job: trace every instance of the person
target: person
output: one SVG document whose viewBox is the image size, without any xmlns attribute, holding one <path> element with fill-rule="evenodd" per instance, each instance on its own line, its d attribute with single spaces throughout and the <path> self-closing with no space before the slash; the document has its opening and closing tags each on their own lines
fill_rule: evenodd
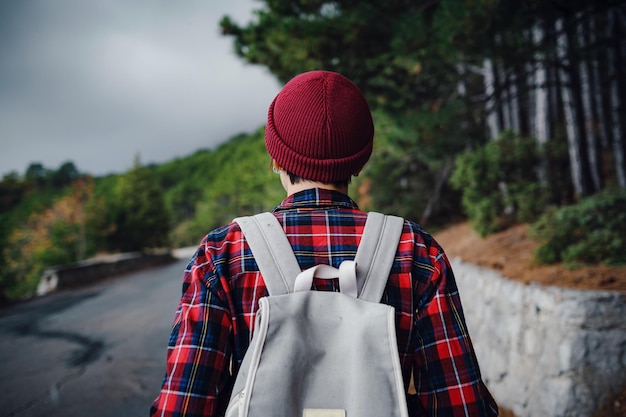
<svg viewBox="0 0 626 417">
<path fill-rule="evenodd" d="M 348 195 L 350 179 L 359 173 L 371 155 L 374 135 L 373 121 L 367 101 L 354 83 L 339 73 L 318 70 L 302 73 L 287 82 L 270 105 L 265 133 L 265 142 L 274 171 L 278 173 L 288 197 L 272 211 L 284 228 L 302 270 L 323 263 L 338 267 L 343 260 L 354 259 L 367 216 Z M 234 222 L 211 231 L 205 236 L 184 272 L 182 296 L 176 312 L 167 352 L 166 374 L 160 392 L 150 410 L 151 416 L 219 416 L 224 414 L 236 374 L 250 342 L 259 298 L 268 295 L 263 279 L 239 226 Z M 408 397 L 407 401 L 411 415 L 436 416 L 496 416 L 499 409 L 483 381 L 464 318 L 460 299 L 452 269 L 442 248 L 420 225 L 406 220 L 382 302 L 395 307 L 399 356 Z M 315 278 L 315 290 L 336 290 L 337 282 Z"/>
</svg>

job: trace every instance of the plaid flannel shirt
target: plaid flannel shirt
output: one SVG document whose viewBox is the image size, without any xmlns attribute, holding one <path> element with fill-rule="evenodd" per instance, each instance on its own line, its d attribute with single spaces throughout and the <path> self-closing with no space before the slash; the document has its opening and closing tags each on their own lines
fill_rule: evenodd
<svg viewBox="0 0 626 417">
<path fill-rule="evenodd" d="M 184 272 L 182 297 L 176 312 L 167 351 L 166 373 L 161 391 L 151 408 L 150 416 L 175 417 L 220 416 L 225 410 L 236 373 L 250 342 L 259 298 L 267 295 L 266 286 L 237 223 L 231 223 L 209 233 L 203 240 Z M 453 273 L 446 255 L 434 239 L 417 224 L 406 221 L 382 302 L 395 307 L 398 349 L 405 385 L 408 391 L 412 375 L 416 394 L 408 397 L 410 414 L 428 416 L 496 416 L 497 406 L 483 382 L 465 322 Z M 354 259 L 367 217 L 347 195 L 320 189 L 313 189 L 297 193 L 287 198 L 273 211 L 284 228 L 302 270 L 324 262 L 337 268 L 342 261 Z M 315 279 L 314 286 L 317 290 L 335 290 L 337 282 Z"/>
</svg>

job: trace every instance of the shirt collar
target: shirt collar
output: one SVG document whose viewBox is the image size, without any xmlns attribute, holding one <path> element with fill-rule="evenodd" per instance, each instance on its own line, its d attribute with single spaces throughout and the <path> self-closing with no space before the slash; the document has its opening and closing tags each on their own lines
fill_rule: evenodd
<svg viewBox="0 0 626 417">
<path fill-rule="evenodd" d="M 354 209 L 358 210 L 357 204 L 347 195 L 336 191 L 317 188 L 312 188 L 298 192 L 289 196 L 278 206 L 273 210 L 274 212 L 281 211 L 305 208 L 313 209 L 340 208 Z"/>
</svg>

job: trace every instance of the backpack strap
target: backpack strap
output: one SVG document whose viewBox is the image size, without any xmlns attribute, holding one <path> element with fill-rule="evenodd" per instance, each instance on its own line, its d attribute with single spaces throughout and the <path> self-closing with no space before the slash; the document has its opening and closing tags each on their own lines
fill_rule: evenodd
<svg viewBox="0 0 626 417">
<path fill-rule="evenodd" d="M 284 232 L 282 226 L 272 213 L 266 212 L 251 216 L 233 219 L 239 225 L 248 243 L 262 275 L 270 295 L 280 295 L 294 292 L 294 279 L 301 271 L 293 250 Z"/>
<path fill-rule="evenodd" d="M 244 234 L 263 277 L 267 288 L 270 295 L 280 295 L 294 292 L 294 284 L 296 276 L 302 272 L 291 246 L 280 223 L 272 213 L 266 212 L 252 216 L 235 218 Z M 355 259 L 357 266 L 357 284 L 358 298 L 374 302 L 380 302 L 391 270 L 404 224 L 404 219 L 393 216 L 387 216 L 380 213 L 369 212 L 361 240 Z"/>
<path fill-rule="evenodd" d="M 357 266 L 357 282 L 358 298 L 377 303 L 381 301 L 393 264 L 404 225 L 404 219 L 399 217 L 386 215 L 370 211 L 355 259 Z"/>
</svg>

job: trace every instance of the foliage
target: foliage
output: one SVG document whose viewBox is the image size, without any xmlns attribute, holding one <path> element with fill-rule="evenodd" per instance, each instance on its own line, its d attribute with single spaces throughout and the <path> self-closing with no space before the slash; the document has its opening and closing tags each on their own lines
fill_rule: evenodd
<svg viewBox="0 0 626 417">
<path fill-rule="evenodd" d="M 0 213 L 6 213 L 16 206 L 23 200 L 26 189 L 24 186 L 17 173 L 10 173 L 12 174 L 5 175 L 0 183 Z"/>
<path fill-rule="evenodd" d="M 340 72 L 354 81 L 361 89 L 380 118 L 386 119 L 384 128 L 377 123 L 377 141 L 383 145 L 371 160 L 370 182 L 358 181 L 373 193 L 371 202 L 379 209 L 394 212 L 415 219 L 425 218 L 425 212 L 434 209 L 433 220 L 449 218 L 451 205 L 441 203 L 455 201 L 454 192 L 447 186 L 437 188 L 440 178 L 457 153 L 463 151 L 469 142 L 482 139 L 476 132 L 481 119 L 467 116 L 473 104 L 457 93 L 458 78 L 456 65 L 458 53 L 441 29 L 449 30 L 436 16 L 440 12 L 436 2 L 409 2 L 402 0 L 357 2 L 344 0 L 329 3 L 313 0 L 283 2 L 268 0 L 256 13 L 258 18 L 241 28 L 226 16 L 221 23 L 223 33 L 234 37 L 235 51 L 248 62 L 265 66 L 283 82 L 303 71 L 322 69 Z M 392 135 L 387 135 L 386 129 L 392 130 Z"/>
<path fill-rule="evenodd" d="M 561 138 L 568 137 L 566 158 L 553 160 L 548 152 L 542 157 L 540 185 L 505 191 L 511 195 L 539 196 L 554 203 L 567 203 L 612 181 L 623 181 L 623 148 L 608 118 L 600 119 L 602 111 L 607 116 L 614 107 L 606 97 L 626 101 L 623 88 L 611 87 L 610 79 L 623 79 L 623 66 L 619 67 L 621 23 L 626 10 L 623 3 L 612 0 L 564 2 L 515 2 L 511 0 L 442 0 L 430 2 L 410 2 L 403 0 L 373 1 L 265 0 L 256 12 L 256 18 L 241 27 L 225 16 L 221 22 L 223 34 L 233 37 L 235 52 L 248 62 L 265 66 L 283 83 L 300 72 L 316 69 L 338 71 L 352 79 L 363 90 L 372 108 L 389 114 L 398 134 L 386 142 L 389 147 L 374 160 L 374 181 L 361 183 L 374 193 L 372 202 L 416 217 L 424 200 L 428 199 L 421 217 L 425 217 L 433 206 L 438 206 L 434 218 L 447 218 L 447 208 L 435 203 L 452 200 L 438 196 L 445 191 L 440 185 L 452 160 L 467 149 L 474 149 L 489 140 L 485 125 L 489 115 L 494 136 L 507 129 L 515 129 L 520 137 L 536 136 L 539 124 L 548 144 L 540 149 L 549 152 L 562 146 Z M 494 202 L 483 198 L 482 209 L 474 212 L 482 224 L 500 216 L 503 209 L 494 193 Z M 522 198 L 515 202 L 517 216 L 532 218 L 535 214 L 533 200 Z M 584 84 L 580 78 L 585 65 L 597 70 L 595 81 Z M 567 62 L 560 62 L 558 40 L 568 41 Z M 586 127 L 597 126 L 596 135 L 604 134 L 603 143 L 594 143 Z M 592 91 L 595 101 L 585 114 L 583 106 L 592 100 L 583 96 L 584 89 Z M 603 158 L 596 158 L 590 150 L 603 147 Z M 541 121 L 538 103 L 543 103 L 546 122 Z M 538 90 L 548 97 L 545 101 L 537 99 Z M 488 229 L 496 230 L 507 225 L 506 221 Z M 571 105 L 562 95 L 566 92 L 572 96 Z M 566 117 L 564 107 L 576 114 Z M 545 75 L 539 76 L 539 68 L 545 69 Z"/>
<path fill-rule="evenodd" d="M 420 135 L 418 127 L 414 124 L 399 124 L 396 119 L 384 112 L 376 111 L 374 115 L 377 131 L 372 156 L 360 176 L 356 178 L 355 184 L 357 192 L 356 197 L 361 208 L 393 213 L 406 218 L 435 226 L 449 224 L 450 220 L 458 217 L 459 195 L 447 185 L 446 178 L 440 178 L 446 163 L 440 158 L 431 158 L 433 149 L 420 141 L 409 139 Z M 424 215 L 433 192 L 433 186 L 439 179 L 443 180 L 443 191 L 435 203 L 437 207 L 436 214 L 427 220 Z"/>
<path fill-rule="evenodd" d="M 74 183 L 67 193 L 53 203 L 49 208 L 31 214 L 25 223 L 11 230 L 3 249 L 2 257 L 5 261 L 5 266 L 0 277 L 0 287 L 5 298 L 12 299 L 22 298 L 33 294 L 44 269 L 53 265 L 75 262 L 86 257 L 85 235 L 86 214 L 85 206 L 92 192 L 92 182 L 85 180 L 81 180 Z"/>
<path fill-rule="evenodd" d="M 120 204 L 118 192 L 118 184 L 122 175 L 109 175 L 94 180 L 94 186 L 93 193 L 86 205 L 87 217 L 86 229 L 87 243 L 91 251 L 100 252 L 117 252 L 122 249 L 115 247 L 115 243 L 112 237 L 118 227 L 116 223 Z"/>
<path fill-rule="evenodd" d="M 202 198 L 204 190 L 211 181 L 216 172 L 220 169 L 214 162 L 214 152 L 207 150 L 201 150 L 183 158 L 178 158 L 155 167 L 154 170 L 164 194 L 165 203 L 170 214 L 173 224 L 177 224 L 193 218 L 196 209 L 196 205 Z"/>
<path fill-rule="evenodd" d="M 38 200 L 32 194 L 44 194 L 47 196 L 61 192 L 75 181 L 86 176 L 81 174 L 72 162 L 69 161 L 64 163 L 56 170 L 47 168 L 38 162 L 30 164 L 22 177 L 16 172 L 12 172 L 3 176 L 2 181 L 0 181 L 0 213 L 5 213 L 9 212 L 26 200 Z"/>
<path fill-rule="evenodd" d="M 57 170 L 50 170 L 37 163 L 32 163 L 22 178 L 15 174 L 5 176 L 0 184 L 3 198 L 0 214 L 0 298 L 17 299 L 33 293 L 43 270 L 54 265 L 76 262 L 98 251 L 138 250 L 144 247 L 166 245 L 170 225 L 159 185 L 154 174 L 144 168 L 136 167 L 123 177 L 114 175 L 95 180 L 77 171 L 72 163 L 65 163 Z"/>
<path fill-rule="evenodd" d="M 157 177 L 153 170 L 141 166 L 137 159 L 134 168 L 120 178 L 117 183 L 116 196 L 112 209 L 114 216 L 114 227 L 109 238 L 110 247 L 125 251 L 138 251 L 147 248 L 154 248 L 167 247 L 169 243 L 168 235 L 170 228 L 170 218 Z"/>
<path fill-rule="evenodd" d="M 483 236 L 503 229 L 516 222 L 529 222 L 537 218 L 545 207 L 545 192 L 539 185 L 535 170 L 539 162 L 536 144 L 530 139 L 515 137 L 510 133 L 473 151 L 460 155 L 451 178 L 452 185 L 462 192 L 462 206 L 478 233 Z"/>
<path fill-rule="evenodd" d="M 543 214 L 537 222 L 532 225 L 531 234 L 542 243 L 535 252 L 535 258 L 538 263 L 548 264 L 562 261 L 570 264 L 587 263 L 626 264 L 626 196 L 626 190 L 607 190 L 592 196 L 582 199 L 578 204 L 552 209 Z"/>
<path fill-rule="evenodd" d="M 40 163 L 32 163 L 23 176 L 13 172 L 5 175 L 0 183 L 0 299 L 6 295 L 4 289 L 7 282 L 14 282 L 14 277 L 9 277 L 9 265 L 10 259 L 7 259 L 5 249 L 10 247 L 10 236 L 14 230 L 24 226 L 30 217 L 45 210 L 54 205 L 55 201 L 63 197 L 67 191 L 67 185 L 61 186 L 59 181 L 52 181 L 53 176 L 59 178 L 59 173 L 65 171 L 60 167 L 58 171 L 45 168 Z M 74 179 L 81 179 L 88 181 L 87 176 L 79 175 Z M 40 172 L 36 176 L 34 172 Z"/>
<path fill-rule="evenodd" d="M 81 176 L 73 162 L 67 161 L 60 165 L 60 167 L 56 170 L 52 170 L 45 167 L 40 163 L 36 162 L 29 165 L 24 175 L 24 182 L 31 187 L 60 189 L 70 185 Z"/>
<path fill-rule="evenodd" d="M 273 174 L 269 168 L 270 159 L 264 145 L 262 128 L 253 134 L 236 136 L 216 149 L 212 154 L 211 163 L 216 169 L 213 176 L 207 179 L 204 184 L 205 188 L 203 198 L 198 204 L 195 217 L 186 224 L 187 233 L 197 243 L 199 234 L 203 234 L 214 228 L 231 221 L 235 217 L 273 209 L 284 197 L 284 192 L 277 177 Z"/>
</svg>

